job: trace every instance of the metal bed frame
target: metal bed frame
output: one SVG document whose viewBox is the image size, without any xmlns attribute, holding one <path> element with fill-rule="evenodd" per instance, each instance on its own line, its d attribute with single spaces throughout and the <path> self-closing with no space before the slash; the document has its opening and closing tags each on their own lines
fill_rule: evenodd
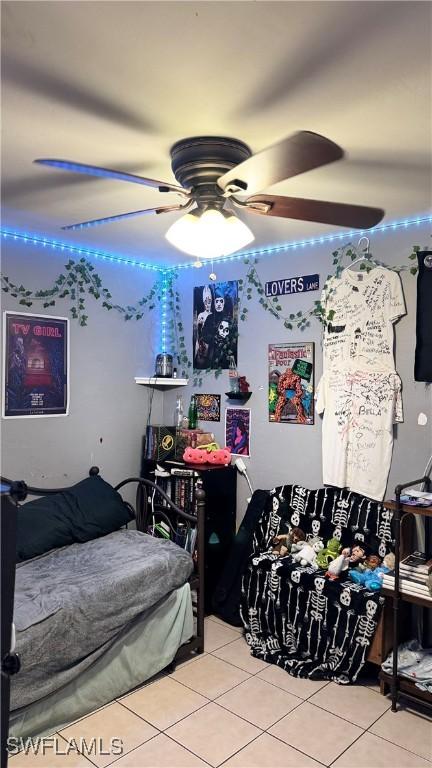
<svg viewBox="0 0 432 768">
<path fill-rule="evenodd" d="M 176 663 L 186 658 L 192 653 L 201 654 L 204 650 L 204 534 L 205 512 L 205 494 L 200 478 L 196 480 L 194 497 L 195 501 L 195 514 L 189 514 L 180 509 L 158 485 L 147 479 L 138 477 L 129 477 L 115 486 L 115 490 L 119 491 L 129 484 L 137 484 L 135 504 L 135 508 L 128 502 L 124 502 L 132 510 L 136 520 L 137 530 L 147 533 L 152 511 L 149 502 L 149 494 L 158 494 L 165 504 L 155 504 L 155 509 L 164 513 L 169 513 L 175 518 L 182 518 L 188 526 L 192 525 L 197 528 L 196 547 L 196 557 L 194 557 L 194 571 L 189 578 L 192 597 L 192 601 L 195 629 L 194 634 L 190 640 L 179 648 L 169 668 L 175 668 Z M 16 504 L 25 499 L 27 495 L 41 496 L 57 494 L 68 490 L 71 486 L 60 488 L 40 488 L 27 485 L 24 481 L 13 482 L 5 478 L 1 478 L 2 482 L 11 485 L 14 490 L 12 498 Z M 94 466 L 89 469 L 89 476 L 99 475 L 99 468 Z"/>
</svg>

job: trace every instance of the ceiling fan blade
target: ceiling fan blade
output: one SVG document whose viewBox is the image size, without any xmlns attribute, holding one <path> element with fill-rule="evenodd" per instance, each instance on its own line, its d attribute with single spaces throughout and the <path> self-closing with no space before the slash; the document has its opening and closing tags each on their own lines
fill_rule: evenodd
<svg viewBox="0 0 432 768">
<path fill-rule="evenodd" d="M 251 196 L 243 204 L 249 212 L 270 216 L 280 217 L 362 229 L 369 229 L 379 223 L 385 215 L 385 211 L 381 209 L 363 206 L 291 197 L 266 195 L 266 194 Z"/>
<path fill-rule="evenodd" d="M 307 171 L 341 159 L 344 154 L 342 148 L 328 139 L 316 133 L 305 131 L 301 131 L 270 147 L 252 156 L 228 171 L 218 179 L 217 183 L 225 192 L 250 193 L 258 192 L 276 183 Z"/>
<path fill-rule="evenodd" d="M 154 122 L 139 112 L 121 105 L 118 100 L 111 99 L 89 84 L 72 71 L 67 76 L 55 71 L 47 65 L 38 64 L 33 56 L 27 61 L 14 56 L 8 52 L 2 59 L 2 81 L 17 88 L 29 91 L 33 97 L 37 96 L 48 101 L 50 105 L 57 103 L 64 107 L 84 113 L 88 117 L 94 117 L 100 120 L 109 121 L 124 128 L 128 128 L 141 132 L 154 133 L 158 130 Z"/>
<path fill-rule="evenodd" d="M 61 159 L 41 158 L 33 161 L 38 164 L 62 169 L 71 172 L 94 176 L 109 178 L 138 184 L 155 188 L 162 192 L 173 192 L 185 196 L 189 195 L 188 190 L 181 187 L 164 182 L 123 172 Z"/>
<path fill-rule="evenodd" d="M 122 220 L 148 214 L 159 214 L 173 211 L 188 210 L 193 205 L 192 200 L 190 204 L 183 205 L 167 206 L 163 207 L 146 209 L 115 215 L 98 219 L 87 221 L 61 227 L 62 230 L 76 230 Z"/>
</svg>

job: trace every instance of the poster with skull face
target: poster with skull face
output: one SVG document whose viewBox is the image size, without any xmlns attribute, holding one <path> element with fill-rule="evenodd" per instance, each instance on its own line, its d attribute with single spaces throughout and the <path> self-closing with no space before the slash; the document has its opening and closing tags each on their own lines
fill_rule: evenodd
<svg viewBox="0 0 432 768">
<path fill-rule="evenodd" d="M 225 282 L 218 282 L 194 288 L 193 315 L 193 359 L 194 369 L 228 369 L 231 355 L 237 365 L 238 309 L 238 281 L 227 281 Z"/>
</svg>

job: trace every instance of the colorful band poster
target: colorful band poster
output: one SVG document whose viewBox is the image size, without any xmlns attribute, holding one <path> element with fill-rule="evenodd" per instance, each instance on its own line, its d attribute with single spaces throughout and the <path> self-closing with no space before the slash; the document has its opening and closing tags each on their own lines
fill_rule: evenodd
<svg viewBox="0 0 432 768">
<path fill-rule="evenodd" d="M 10 312 L 4 312 L 3 355 L 3 418 L 27 418 L 68 415 L 69 407 L 69 320 L 66 318 Z"/>
<path fill-rule="evenodd" d="M 250 434 L 251 414 L 250 409 L 240 408 L 227 408 L 225 412 L 225 443 L 226 447 L 230 448 L 233 455 L 237 455 L 250 457 Z"/>
<path fill-rule="evenodd" d="M 273 344 L 269 345 L 269 422 L 309 425 L 314 424 L 314 342 L 294 343 Z"/>
<path fill-rule="evenodd" d="M 197 394 L 196 397 L 197 404 L 198 420 L 220 422 L 221 400 L 221 396 L 217 394 Z"/>
</svg>

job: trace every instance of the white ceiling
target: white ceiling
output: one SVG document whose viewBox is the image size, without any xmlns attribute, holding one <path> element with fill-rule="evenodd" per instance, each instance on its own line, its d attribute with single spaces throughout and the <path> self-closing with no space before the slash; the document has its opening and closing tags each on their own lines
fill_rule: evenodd
<svg viewBox="0 0 432 768">
<path fill-rule="evenodd" d="M 31 164 L 35 157 L 59 157 L 128 171 L 173 182 L 168 150 L 176 140 L 193 135 L 226 135 L 240 138 L 256 152 L 301 129 L 316 131 L 339 143 L 347 151 L 347 159 L 273 186 L 276 193 L 384 207 L 387 222 L 427 212 L 431 204 L 431 30 L 432 4 L 425 2 L 186 2 L 2 2 L 2 170 L 3 226 L 36 233 L 80 245 L 136 256 L 165 265 L 191 260 L 168 244 L 163 235 L 177 214 L 134 219 L 77 232 L 61 232 L 61 225 L 166 203 L 167 198 L 151 189 L 112 180 L 87 178 Z M 331 227 L 248 215 L 248 223 L 256 235 L 255 246 L 271 245 L 334 231 Z"/>
</svg>

